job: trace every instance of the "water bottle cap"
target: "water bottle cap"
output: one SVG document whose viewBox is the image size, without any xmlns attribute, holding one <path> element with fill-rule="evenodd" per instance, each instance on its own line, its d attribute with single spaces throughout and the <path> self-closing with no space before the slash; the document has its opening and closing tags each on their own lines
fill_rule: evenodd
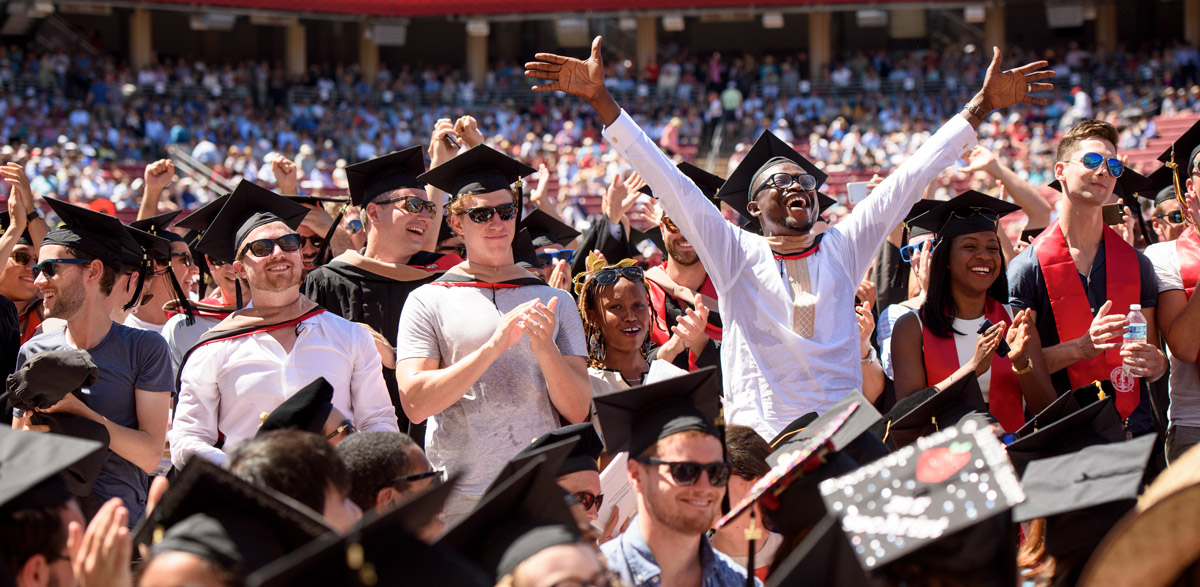
<svg viewBox="0 0 1200 587">
<path fill-rule="evenodd" d="M 1141 307 L 1140 304 L 1131 304 L 1129 307 L 1131 311 L 1140 311 Z"/>
</svg>

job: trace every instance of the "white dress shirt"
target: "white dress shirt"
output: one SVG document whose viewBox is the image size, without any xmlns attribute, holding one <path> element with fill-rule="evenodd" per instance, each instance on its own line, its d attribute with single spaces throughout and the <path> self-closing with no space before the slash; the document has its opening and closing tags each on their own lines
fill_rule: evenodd
<svg viewBox="0 0 1200 587">
<path fill-rule="evenodd" d="M 824 412 L 851 391 L 862 387 L 858 328 L 853 306 L 855 292 L 879 246 L 914 204 L 930 181 L 978 142 L 968 121 L 956 116 L 880 184 L 848 217 L 824 233 L 817 252 L 806 258 L 812 292 L 817 301 L 813 338 L 805 338 L 792 331 L 793 300 L 782 263 L 774 258 L 766 239 L 732 225 L 653 143 L 625 112 L 603 133 L 652 189 L 665 211 L 693 245 L 719 294 L 719 310 L 725 324 L 721 349 L 727 421 L 752 427 L 765 438 L 771 438 L 795 419 L 809 411 Z"/>
</svg>

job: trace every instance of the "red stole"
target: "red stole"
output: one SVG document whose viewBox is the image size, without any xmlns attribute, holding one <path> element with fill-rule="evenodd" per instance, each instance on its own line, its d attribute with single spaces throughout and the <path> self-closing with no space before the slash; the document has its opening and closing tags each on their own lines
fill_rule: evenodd
<svg viewBox="0 0 1200 587">
<path fill-rule="evenodd" d="M 1175 244 L 1181 279 L 1187 299 L 1190 300 L 1200 280 L 1200 236 L 1197 235 L 1195 227 L 1188 227 L 1175 242 Z M 1200 370 L 1200 354 L 1194 362 Z"/>
<path fill-rule="evenodd" d="M 1013 370 L 1010 358 L 994 356 L 991 362 L 989 392 L 989 411 L 995 416 L 1006 432 L 1015 432 L 1026 422 L 1019 379 Z M 926 325 L 926 321 L 922 318 L 922 333 L 924 364 L 929 385 L 945 380 L 961 367 L 959 361 L 954 337 L 941 337 L 932 333 Z M 1012 319 L 1002 304 L 988 296 L 985 306 L 985 317 L 994 324 L 1006 323 L 1011 324 Z"/>
<path fill-rule="evenodd" d="M 1094 317 L 1090 310 L 1090 304 L 1057 219 L 1032 245 L 1043 273 L 1060 343 L 1071 340 L 1086 334 Z M 1140 301 L 1140 269 L 1136 251 L 1109 227 L 1105 226 L 1103 232 L 1106 272 L 1105 295 L 1113 303 L 1109 314 L 1124 315 L 1129 312 L 1129 306 Z M 1079 388 L 1097 381 L 1110 380 L 1117 391 L 1116 406 L 1122 418 L 1127 419 L 1141 401 L 1137 378 L 1124 375 L 1119 347 L 1092 358 L 1078 361 L 1067 367 L 1071 388 Z"/>
</svg>

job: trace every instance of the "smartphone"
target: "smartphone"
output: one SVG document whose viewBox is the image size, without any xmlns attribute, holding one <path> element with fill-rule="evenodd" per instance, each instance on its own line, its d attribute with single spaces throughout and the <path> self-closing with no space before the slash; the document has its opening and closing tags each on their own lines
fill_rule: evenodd
<svg viewBox="0 0 1200 587">
<path fill-rule="evenodd" d="M 1010 353 L 1010 348 L 1005 340 L 1001 339 L 995 351 L 996 355 L 1001 357 L 1005 357 Z M 994 325 L 989 319 L 985 318 L 977 332 L 977 334 L 981 335 Z"/>
<path fill-rule="evenodd" d="M 448 134 L 443 136 L 443 140 L 451 147 L 454 149 L 460 149 L 461 146 L 458 140 L 452 135 Z"/>
<path fill-rule="evenodd" d="M 1124 224 L 1124 216 L 1122 204 L 1118 203 L 1106 205 L 1102 206 L 1103 220 L 1108 226 Z"/>
<path fill-rule="evenodd" d="M 846 184 L 847 193 L 850 204 L 854 205 L 864 200 L 869 195 L 868 182 L 850 182 Z"/>
</svg>

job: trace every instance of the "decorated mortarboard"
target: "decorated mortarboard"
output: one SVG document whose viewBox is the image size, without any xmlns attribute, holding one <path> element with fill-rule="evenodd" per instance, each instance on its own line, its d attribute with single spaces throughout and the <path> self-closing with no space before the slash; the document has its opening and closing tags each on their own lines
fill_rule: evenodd
<svg viewBox="0 0 1200 587">
<path fill-rule="evenodd" d="M 1116 397 L 1111 381 L 1105 380 L 1095 382 L 1063 394 L 1040 412 L 1028 420 L 1016 433 L 1016 438 L 1022 438 L 1034 433 L 1039 429 L 1050 425 L 1066 416 L 1107 397 Z"/>
<path fill-rule="evenodd" d="M 725 182 L 725 179 L 709 172 L 693 164 L 686 162 L 681 162 L 676 165 L 682 173 L 694 182 L 694 183 L 709 201 L 719 208 L 720 202 L 716 197 L 717 193 Z M 653 193 L 649 185 L 645 185 L 638 190 L 653 197 Z"/>
<path fill-rule="evenodd" d="M 805 584 L 845 587 L 868 587 L 872 584 L 860 565 L 841 526 L 840 518 L 826 514 L 822 519 L 818 521 L 795 549 L 768 575 L 766 587 L 781 587 Z"/>
<path fill-rule="evenodd" d="M 815 178 L 817 191 L 825 182 L 828 176 L 814 164 L 798 153 L 789 145 L 766 129 L 760 136 L 718 192 L 716 198 L 728 204 L 740 213 L 749 224 L 744 228 L 757 228 L 758 222 L 749 212 L 748 205 L 755 197 L 750 190 L 759 186 L 751 186 L 757 174 L 769 166 L 773 166 L 784 161 L 790 161 L 798 165 L 807 173 Z M 818 194 L 819 209 L 823 210 L 837 202 L 823 194 Z"/>
<path fill-rule="evenodd" d="M 905 225 L 909 228 L 909 237 L 911 237 L 934 233 L 936 229 L 929 229 L 922 226 L 915 225 L 914 221 L 919 218 L 927 212 L 939 206 L 945 202 L 933 199 L 921 199 L 914 204 L 906 216 L 904 220 Z"/>
<path fill-rule="evenodd" d="M 558 246 L 567 247 L 581 234 L 577 230 L 546 213 L 541 210 L 535 209 L 522 219 L 520 226 L 528 230 L 534 247 L 538 248 L 550 246 Z"/>
<path fill-rule="evenodd" d="M 143 219 L 130 222 L 129 226 L 136 228 L 157 237 L 173 242 L 184 242 L 183 237 L 169 230 L 171 223 L 182 211 L 177 210 L 163 214 Z"/>
<path fill-rule="evenodd" d="M 604 448 L 600 437 L 591 421 L 559 428 L 540 436 L 518 453 L 514 460 L 540 451 L 544 448 L 562 441 L 572 439 L 577 440 L 566 457 L 557 468 L 556 476 L 560 477 L 580 471 L 588 471 L 599 472 L 598 461 Z"/>
<path fill-rule="evenodd" d="M 107 453 L 106 447 L 103 443 L 56 434 L 14 430 L 2 428 L 0 432 L 0 491 L 0 510 L 8 510 L 59 505 L 70 499 L 72 486 L 87 483 L 87 479 L 79 477 L 75 472 L 80 464 L 97 459 L 103 461 Z"/>
<path fill-rule="evenodd" d="M 238 185 L 212 221 L 197 246 L 199 250 L 216 259 L 229 263 L 235 261 L 249 233 L 262 226 L 280 221 L 294 230 L 301 224 L 310 209 L 244 179 Z"/>
<path fill-rule="evenodd" d="M 543 462 L 546 470 L 559 471 L 581 441 L 578 437 L 568 436 L 533 449 L 524 449 L 507 462 L 489 485 L 485 493 L 489 493 L 512 478 L 529 464 L 536 461 Z"/>
<path fill-rule="evenodd" d="M 488 492 L 474 509 L 446 531 L 436 545 L 452 549 L 474 563 L 495 581 L 513 572 L 521 563 L 545 549 L 559 545 L 581 543 L 583 539 L 580 530 L 563 497 L 564 491 L 555 482 L 555 471 L 547 467 L 545 457 L 537 457 L 511 477 Z"/>
<path fill-rule="evenodd" d="M 318 378 L 299 390 L 281 404 L 263 420 L 257 434 L 262 434 L 273 430 L 294 429 L 321 434 L 333 408 L 332 402 L 333 388 L 322 376 Z"/>
<path fill-rule="evenodd" d="M 936 233 L 943 242 L 957 236 L 979 232 L 997 231 L 999 227 L 999 218 L 1021 209 L 1018 206 L 973 190 L 969 190 L 945 202 L 939 202 L 923 214 L 909 222 L 910 226 L 920 228 L 927 232 Z"/>
<path fill-rule="evenodd" d="M 627 450 L 634 459 L 661 439 L 676 433 L 693 430 L 707 433 L 719 438 L 718 422 L 721 418 L 721 380 L 715 367 L 707 367 L 681 376 L 629 389 L 622 392 L 594 398 L 597 412 L 604 434 L 605 444 L 610 455 Z"/>
<path fill-rule="evenodd" d="M 1031 461 L 1068 454 L 1089 446 L 1123 441 L 1125 436 L 1122 420 L 1115 406 L 1113 397 L 1109 396 L 1073 412 L 1027 436 L 1021 437 L 1007 446 L 1009 457 L 1018 473 L 1022 473 Z"/>
<path fill-rule="evenodd" d="M 422 146 L 416 146 L 350 165 L 345 168 L 351 201 L 356 206 L 363 207 L 380 196 L 399 189 L 412 189 L 425 190 L 425 182 L 417 178 L 426 172 Z"/>
<path fill-rule="evenodd" d="M 11 225 L 11 217 L 9 211 L 2 211 L 0 214 L 0 232 L 6 231 Z M 27 228 L 17 240 L 17 244 L 29 245 L 32 246 L 33 244 L 32 238 Z"/>
<path fill-rule="evenodd" d="M 1195 170 L 1200 160 L 1200 121 L 1197 121 L 1157 158 L 1174 172 L 1173 182 L 1178 190 L 1182 192 L 1185 181 Z"/>
<path fill-rule="evenodd" d="M 417 177 L 420 182 L 432 185 L 439 189 L 448 193 L 452 198 L 467 194 L 485 193 L 510 189 L 520 179 L 536 172 L 536 170 L 485 145 L 477 145 Z"/>
<path fill-rule="evenodd" d="M 176 227 L 203 232 L 208 229 L 229 198 L 229 194 L 218 197 L 197 209 L 192 212 L 175 224 Z"/>
<path fill-rule="evenodd" d="M 1088 447 L 1071 454 L 1032 461 L 1027 466 L 1020 482 L 1026 494 L 1026 501 L 1014 508 L 1014 521 L 1020 522 L 1046 517 L 1045 546 L 1048 554 L 1060 558 L 1081 558 L 1091 554 L 1102 538 L 1136 503 L 1156 439 L 1153 434 L 1131 440 Z"/>
<path fill-rule="evenodd" d="M 380 515 L 372 515 L 366 518 L 347 536 L 328 535 L 317 539 L 256 571 L 245 582 L 250 587 L 300 587 L 400 585 L 492 585 L 483 572 L 455 552 L 439 546 L 426 544 L 417 538 L 419 531 L 439 514 L 458 478 L 452 478 L 445 483 L 421 494 Z"/>
<path fill-rule="evenodd" d="M 123 267 L 138 267 L 143 257 L 143 248 L 139 243 L 119 220 L 112 216 L 83 207 L 74 205 L 62 200 L 48 197 L 44 198 L 64 224 L 50 231 L 43 240 L 42 245 L 59 245 L 73 248 L 102 261 L 108 267 L 117 270 Z"/>
<path fill-rule="evenodd" d="M 256 486 L 204 459 L 191 459 L 173 482 L 156 507 L 134 530 L 134 544 L 148 545 L 153 553 L 176 551 L 197 555 L 238 576 L 242 577 L 332 531 L 315 512 L 283 495 L 266 488 Z"/>
<path fill-rule="evenodd" d="M 819 487 L 827 509 L 841 520 L 841 525 L 863 570 L 883 569 L 901 560 L 926 570 L 930 575 L 945 574 L 957 576 L 967 584 L 985 584 L 983 576 L 1009 575 L 1016 560 L 1003 560 L 1002 551 L 1008 547 L 1008 511 L 1026 498 L 1002 446 L 989 429 L 972 419 L 957 426 L 946 428 L 841 477 L 824 481 Z"/>
</svg>

